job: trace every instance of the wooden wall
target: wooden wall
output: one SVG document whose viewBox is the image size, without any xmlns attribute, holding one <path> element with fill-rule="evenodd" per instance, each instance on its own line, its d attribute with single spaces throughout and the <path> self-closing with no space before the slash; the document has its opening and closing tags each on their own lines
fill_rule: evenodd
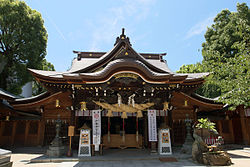
<svg viewBox="0 0 250 167">
<path fill-rule="evenodd" d="M 234 134 L 233 125 L 233 121 L 231 120 L 219 120 L 215 121 L 211 121 L 215 123 L 216 123 L 216 128 L 218 132 L 224 139 L 225 144 L 234 143 L 235 143 Z"/>
<path fill-rule="evenodd" d="M 174 109 L 171 114 L 172 118 L 172 123 L 171 136 L 172 143 L 175 145 L 181 145 L 185 142 L 186 134 L 186 125 L 185 120 L 187 117 L 186 113 L 187 115 L 188 113 L 188 118 L 194 121 L 195 121 L 196 117 L 195 115 L 194 117 L 194 110 L 191 108 L 179 108 L 175 109 Z"/>
<path fill-rule="evenodd" d="M 16 120 L 14 121 L 0 121 L 0 145 L 1 147 L 10 146 L 33 146 L 42 145 L 43 143 L 42 136 L 44 132 L 44 124 L 42 121 L 38 120 Z"/>
</svg>

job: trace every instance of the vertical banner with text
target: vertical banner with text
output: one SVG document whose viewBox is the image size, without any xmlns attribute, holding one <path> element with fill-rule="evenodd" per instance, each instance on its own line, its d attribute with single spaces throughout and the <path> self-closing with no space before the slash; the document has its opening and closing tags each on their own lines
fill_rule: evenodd
<svg viewBox="0 0 250 167">
<path fill-rule="evenodd" d="M 99 146 L 101 143 L 101 110 L 92 110 L 92 122 L 93 138 L 93 143 L 95 146 L 95 151 L 99 151 Z"/>
<path fill-rule="evenodd" d="M 157 131 L 156 116 L 156 110 L 148 110 L 148 129 L 149 141 L 157 141 Z"/>
</svg>

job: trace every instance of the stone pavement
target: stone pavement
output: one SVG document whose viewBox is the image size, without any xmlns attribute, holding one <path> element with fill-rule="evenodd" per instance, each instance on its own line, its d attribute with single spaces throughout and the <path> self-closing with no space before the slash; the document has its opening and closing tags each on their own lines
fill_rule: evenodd
<svg viewBox="0 0 250 167">
<path fill-rule="evenodd" d="M 114 149 L 110 150 L 105 150 L 104 156 L 95 156 L 88 158 L 81 158 L 79 162 L 76 151 L 73 158 L 62 158 L 65 160 L 67 159 L 67 161 L 62 161 L 60 158 L 58 162 L 56 159 L 51 159 L 42 163 L 34 163 L 34 160 L 49 159 L 43 156 L 44 151 L 45 152 L 46 148 L 32 147 L 28 148 L 22 147 L 23 148 L 9 149 L 13 151 L 11 161 L 13 161 L 13 167 L 38 167 L 42 166 L 49 167 L 82 167 L 80 166 L 88 167 L 96 167 L 94 166 L 101 167 L 127 167 L 131 166 L 140 167 L 175 167 L 195 167 L 193 166 L 199 167 L 204 166 L 193 162 L 191 158 L 189 158 L 185 155 L 176 153 L 178 151 L 174 150 L 173 157 L 177 158 L 178 162 L 162 162 L 159 160 L 159 156 L 155 155 L 150 155 L 148 150 L 135 150 L 131 149 L 125 150 Z M 242 146 L 231 146 L 226 148 L 231 157 L 232 157 L 233 167 L 249 167 L 250 161 L 250 152 L 246 149 L 245 151 Z M 30 162 L 33 161 L 33 163 Z"/>
</svg>

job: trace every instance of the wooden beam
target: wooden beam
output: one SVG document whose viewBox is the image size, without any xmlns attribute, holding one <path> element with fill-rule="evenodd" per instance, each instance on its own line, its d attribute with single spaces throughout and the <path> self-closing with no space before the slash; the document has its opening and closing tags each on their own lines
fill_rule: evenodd
<svg viewBox="0 0 250 167">
<path fill-rule="evenodd" d="M 0 129 L 0 143 L 4 143 L 3 142 L 1 139 L 3 139 L 2 135 L 3 137 L 3 131 L 5 127 L 5 122 L 3 121 L 0 122 L 1 124 Z"/>
</svg>

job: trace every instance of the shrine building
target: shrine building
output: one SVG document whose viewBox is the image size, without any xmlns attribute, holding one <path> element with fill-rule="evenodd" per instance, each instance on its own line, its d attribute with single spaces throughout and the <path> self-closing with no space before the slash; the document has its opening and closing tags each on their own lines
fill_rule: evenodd
<svg viewBox="0 0 250 167">
<path fill-rule="evenodd" d="M 33 69 L 28 69 L 35 78 L 47 91 L 39 95 L 28 98 L 12 98 L 9 102 L 13 108 L 6 111 L 5 116 L 8 116 L 8 120 L 1 120 L 0 129 L 0 140 L 1 145 L 24 145 L 28 146 L 49 145 L 56 135 L 55 124 L 59 117 L 62 125 L 60 135 L 64 140 L 63 142 L 68 143 L 68 126 L 74 126 L 74 135 L 72 141 L 72 148 L 78 148 L 80 132 L 80 128 L 84 125 L 92 129 L 91 139 L 91 143 L 98 142 L 107 148 L 149 148 L 153 149 L 157 146 L 159 129 L 164 128 L 170 128 L 171 145 L 181 145 L 185 142 L 186 132 L 185 119 L 189 119 L 193 122 L 197 121 L 197 118 L 204 113 L 210 112 L 222 109 L 223 105 L 197 95 L 193 92 L 203 84 L 205 78 L 210 73 L 194 73 L 186 74 L 173 72 L 169 69 L 165 59 L 166 53 L 138 53 L 133 49 L 129 39 L 124 33 L 124 28 L 121 34 L 116 40 L 113 49 L 107 52 L 89 52 L 73 51 L 78 56 L 73 60 L 71 68 L 67 72 L 45 71 Z M 99 123 L 94 124 L 93 118 L 98 119 Z"/>
</svg>

